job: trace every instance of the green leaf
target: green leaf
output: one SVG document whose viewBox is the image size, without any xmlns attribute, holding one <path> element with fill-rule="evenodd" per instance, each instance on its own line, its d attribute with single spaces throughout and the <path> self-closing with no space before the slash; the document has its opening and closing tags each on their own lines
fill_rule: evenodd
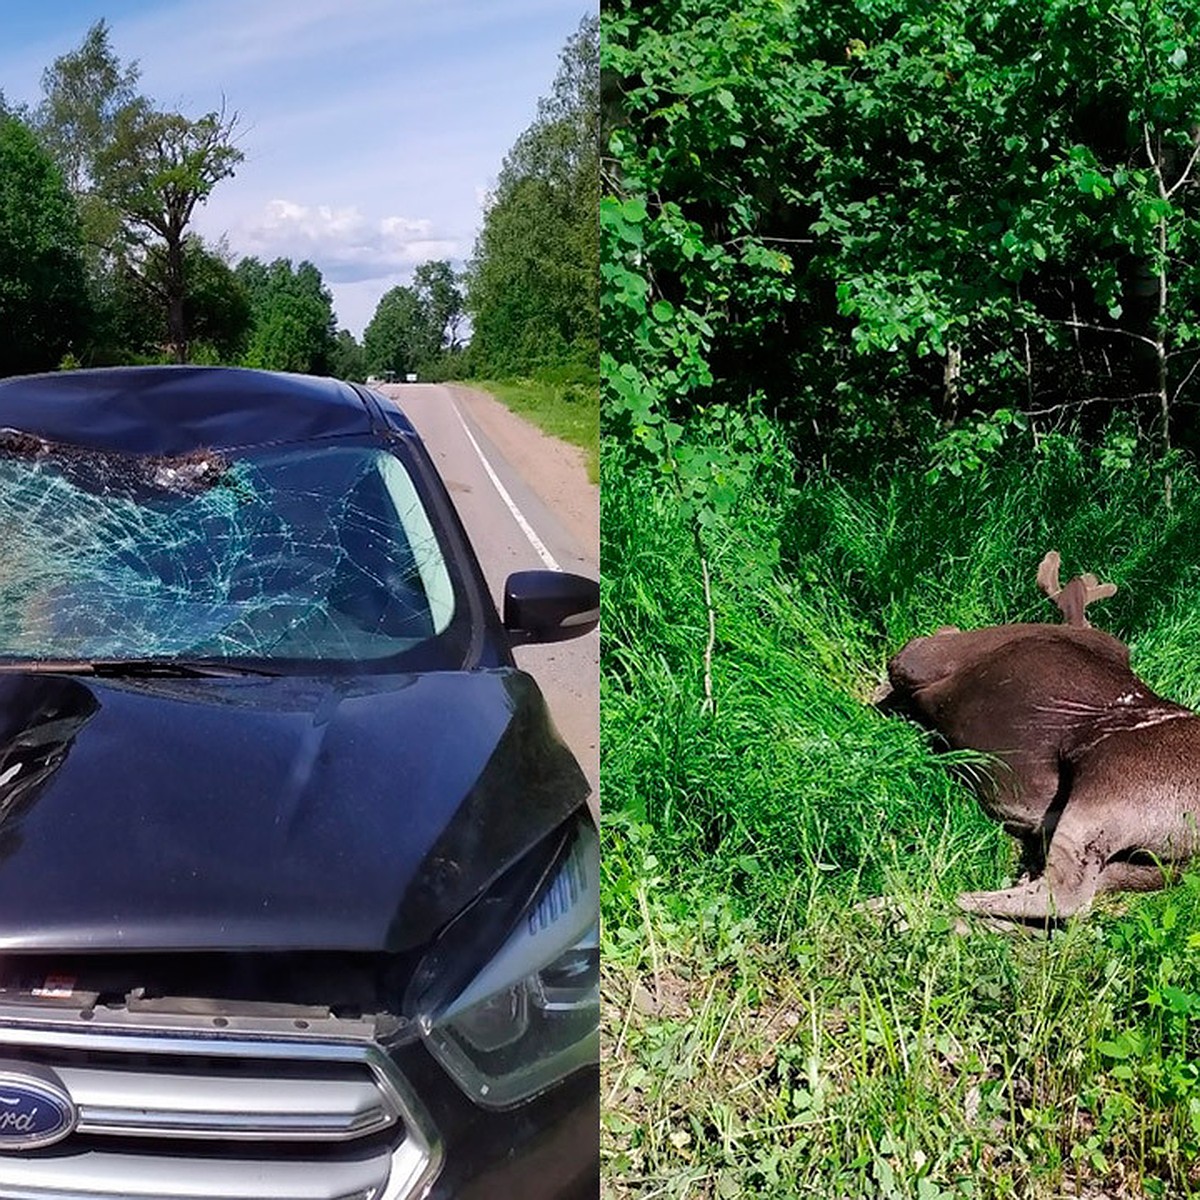
<svg viewBox="0 0 1200 1200">
<path fill-rule="evenodd" d="M 624 201 L 621 206 L 621 214 L 626 221 L 635 224 L 643 222 L 647 219 L 648 213 L 644 200 L 638 198 L 631 198 Z"/>
</svg>

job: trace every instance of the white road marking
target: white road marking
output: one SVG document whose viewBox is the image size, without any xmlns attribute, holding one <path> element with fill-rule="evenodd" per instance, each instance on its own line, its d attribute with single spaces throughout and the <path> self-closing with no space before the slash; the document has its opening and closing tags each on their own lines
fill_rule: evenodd
<svg viewBox="0 0 1200 1200">
<path fill-rule="evenodd" d="M 558 571 L 562 569 L 520 510 L 492 467 L 466 423 L 452 397 L 451 406 L 464 432 L 495 488 L 516 522 L 545 566 L 551 570 Z"/>
</svg>

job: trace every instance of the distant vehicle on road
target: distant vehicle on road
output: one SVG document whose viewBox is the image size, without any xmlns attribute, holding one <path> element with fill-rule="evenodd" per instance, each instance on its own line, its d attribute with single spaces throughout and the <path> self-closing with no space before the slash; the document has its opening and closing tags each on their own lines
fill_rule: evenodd
<svg viewBox="0 0 1200 1200">
<path fill-rule="evenodd" d="M 409 421 L 367 389 L 340 382 L 224 368 L 143 366 L 0 380 L 0 1035 L 6 1121 L 0 1124 L 0 1196 L 191 1197 L 195 1200 L 595 1195 L 598 1176 L 598 842 L 581 770 L 552 727 L 536 684 L 513 663 L 512 644 L 572 638 L 596 627 L 599 597 L 595 581 L 550 571 L 511 575 L 501 620 L 444 486 Z"/>
</svg>

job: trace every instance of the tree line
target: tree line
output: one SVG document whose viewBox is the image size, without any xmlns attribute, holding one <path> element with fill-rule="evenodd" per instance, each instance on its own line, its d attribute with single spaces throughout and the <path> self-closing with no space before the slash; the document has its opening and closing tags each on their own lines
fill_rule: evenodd
<svg viewBox="0 0 1200 1200">
<path fill-rule="evenodd" d="M 191 228 L 193 216 L 219 183 L 231 177 L 244 156 L 237 144 L 238 115 L 221 109 L 195 117 L 161 108 L 137 90 L 139 66 L 122 64 L 112 49 L 107 23 L 99 20 L 76 49 L 58 58 L 42 75 L 42 99 L 34 108 L 13 109 L 0 100 L 0 322 L 9 334 L 0 347 L 0 373 L 7 374 L 65 366 L 149 362 L 243 362 L 283 369 L 326 372 L 338 363 L 332 300 L 313 264 L 265 263 L 246 257 L 235 264 L 224 243 L 208 244 Z"/>
<path fill-rule="evenodd" d="M 68 366 L 167 361 L 223 363 L 348 377 L 504 375 L 575 366 L 594 373 L 598 344 L 598 234 L 594 218 L 598 199 L 598 25 L 587 17 L 565 46 L 552 94 L 540 102 L 536 118 L 505 159 L 472 256 L 462 272 L 445 259 L 418 265 L 410 282 L 384 294 L 360 341 L 338 326 L 331 295 L 314 263 L 234 258 L 225 242 L 208 243 L 191 227 L 195 212 L 242 162 L 238 114 L 223 107 L 196 117 L 161 107 L 138 91 L 139 65 L 120 62 L 104 20 L 93 25 L 78 48 L 56 59 L 43 74 L 41 99 L 34 107 L 10 107 L 0 92 L 0 328 L 0 375 Z"/>
</svg>

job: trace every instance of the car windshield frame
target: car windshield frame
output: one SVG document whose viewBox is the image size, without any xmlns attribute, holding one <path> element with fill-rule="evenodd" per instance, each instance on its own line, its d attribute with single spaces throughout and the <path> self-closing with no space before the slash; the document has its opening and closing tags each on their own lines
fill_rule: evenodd
<svg viewBox="0 0 1200 1200">
<path fill-rule="evenodd" d="M 144 655 L 97 655 L 95 661 L 68 653 L 60 659 L 46 654 L 23 656 L 0 648 L 0 671 L 61 671 L 68 674 L 97 667 L 97 674 L 120 675 L 124 664 L 131 674 L 163 673 L 204 674 L 186 671 L 188 667 L 213 667 L 213 674 L 314 675 L 384 674 L 466 669 L 479 660 L 488 624 L 487 600 L 476 559 L 435 468 L 415 435 L 389 429 L 386 433 L 344 435 L 214 448 L 204 452 L 227 462 L 281 462 L 296 455 L 348 449 L 389 456 L 399 464 L 424 515 L 441 560 L 454 608 L 444 628 L 394 653 L 360 657 L 236 654 L 153 653 Z M 68 448 L 82 456 L 117 457 L 133 462 L 154 463 L 154 456 L 118 452 L 90 445 L 83 439 Z"/>
</svg>

